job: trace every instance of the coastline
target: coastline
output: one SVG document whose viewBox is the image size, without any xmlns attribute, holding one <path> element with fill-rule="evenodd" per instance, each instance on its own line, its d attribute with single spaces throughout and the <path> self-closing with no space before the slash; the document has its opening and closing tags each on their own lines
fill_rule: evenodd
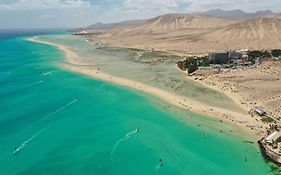
<svg viewBox="0 0 281 175">
<path fill-rule="evenodd" d="M 69 64 L 64 52 L 54 46 L 25 41 L 30 35 L 1 41 L 2 47 L 3 86 L 1 90 L 3 105 L 2 123 L 0 129 L 3 136 L 0 141 L 5 144 L 0 149 L 0 161 L 3 166 L 1 170 L 3 175 L 22 174 L 32 174 L 64 172 L 66 174 L 79 174 L 95 172 L 99 174 L 124 174 L 157 174 L 155 170 L 161 157 L 164 163 L 158 174 L 178 174 L 178 173 L 199 175 L 207 171 L 209 175 L 224 174 L 243 174 L 272 175 L 272 164 L 264 161 L 254 137 L 252 139 L 247 131 L 227 121 L 220 122 L 217 118 L 202 115 L 181 109 L 147 93 L 94 78 L 84 74 L 71 71 L 63 66 Z M 146 83 L 150 85 L 165 89 L 180 96 L 185 96 L 198 101 L 239 112 L 239 108 L 229 99 L 223 95 L 194 83 L 196 88 L 190 88 L 191 81 L 185 80 L 183 75 L 175 69 L 175 62 L 157 63 L 148 67 L 152 69 L 141 69 L 137 71 L 129 66 L 134 60 L 125 59 L 120 65 L 110 61 L 119 58 L 115 51 L 107 50 L 100 54 L 96 54 L 99 50 L 82 38 L 64 34 L 51 34 L 37 37 L 43 41 L 48 41 L 64 45 L 79 56 L 82 63 L 76 66 L 100 69 L 111 74 Z M 182 79 L 185 91 L 180 91 L 162 86 L 162 82 L 173 82 L 174 78 Z M 150 80 L 147 74 L 153 75 L 162 73 L 157 82 Z M 13 151 L 27 141 L 26 146 L 14 155 Z M 141 76 L 126 76 L 120 72 L 122 71 L 128 74 L 141 73 Z M 196 96 L 190 97 L 188 93 L 203 95 L 202 101 Z M 210 99 L 215 102 L 210 104 L 206 99 Z M 144 64 L 136 62 L 136 67 Z M 215 104 L 222 100 L 222 105 Z M 223 106 L 224 102 L 228 105 L 234 107 Z M 161 73 L 157 66 L 163 68 Z M 106 57 L 109 55 L 116 55 L 113 57 Z M 165 78 L 171 75 L 175 75 L 170 78 Z M 116 67 L 113 71 L 109 68 Z M 16 105 L 18 110 L 13 110 Z M 99 55 L 104 57 L 97 59 Z M 219 99 L 216 103 L 213 99 Z"/>
<path fill-rule="evenodd" d="M 208 70 L 200 69 L 191 75 L 186 77 L 189 79 L 202 84 L 208 87 L 224 93 L 228 96 L 232 98 L 236 103 L 247 111 L 250 111 L 253 107 L 257 106 L 262 108 L 266 110 L 266 112 L 278 120 L 281 115 L 280 101 L 281 101 L 280 88 L 280 72 L 281 62 L 277 60 L 264 60 L 262 64 L 254 68 L 243 69 L 239 70 L 224 70 L 220 71 L 212 72 Z"/>
<path fill-rule="evenodd" d="M 217 86 L 208 84 L 207 82 L 199 80 L 198 79 L 202 78 L 199 76 L 188 75 L 188 73 L 186 72 L 184 72 L 178 68 L 177 69 L 185 74 L 186 74 L 186 78 L 189 80 L 197 82 L 209 88 L 222 93 L 229 97 L 230 98 L 246 112 L 247 112 L 251 109 L 250 108 L 245 106 L 241 104 L 243 100 L 238 94 L 233 93 L 230 91 L 226 90 L 222 90 L 223 85 L 221 85 L 221 83 L 217 81 L 216 84 L 218 84 Z"/>
<path fill-rule="evenodd" d="M 207 105 L 189 98 L 183 97 L 172 93 L 162 89 L 156 88 L 152 86 L 146 84 L 131 80 L 123 78 L 108 74 L 99 70 L 86 66 L 80 62 L 79 57 L 76 53 L 67 48 L 66 46 L 59 44 L 38 39 L 38 37 L 34 37 L 32 38 L 26 39 L 31 42 L 35 42 L 48 45 L 54 46 L 63 51 L 67 59 L 70 64 L 63 64 L 62 67 L 68 70 L 90 76 L 95 78 L 126 87 L 141 91 L 154 96 L 170 104 L 183 109 L 204 115 L 217 118 L 218 119 L 231 122 L 245 130 L 249 131 L 248 133 L 254 136 L 257 141 L 264 133 L 263 126 L 258 126 L 261 124 L 258 122 L 248 114 L 226 110 L 222 108 Z"/>
</svg>

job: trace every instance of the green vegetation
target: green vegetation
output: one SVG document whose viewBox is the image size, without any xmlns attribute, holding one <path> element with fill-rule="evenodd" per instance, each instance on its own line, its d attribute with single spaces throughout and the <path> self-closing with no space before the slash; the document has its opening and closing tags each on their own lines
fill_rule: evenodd
<svg viewBox="0 0 281 175">
<path fill-rule="evenodd" d="M 183 61 L 179 61 L 177 64 L 177 65 L 182 71 L 186 71 L 187 70 L 189 74 L 192 73 L 198 69 L 198 65 L 197 60 L 192 57 L 191 57 L 187 58 L 187 59 Z"/>
<path fill-rule="evenodd" d="M 268 123 L 270 123 L 274 121 L 271 117 L 266 116 L 262 118 L 261 121 Z"/>
<path fill-rule="evenodd" d="M 261 57 L 270 58 L 271 56 L 271 55 L 269 51 L 265 51 L 255 50 L 254 51 L 250 51 L 248 54 L 249 58 L 249 62 L 250 60 L 253 64 L 257 58 L 263 58 Z"/>
<path fill-rule="evenodd" d="M 271 50 L 271 53 L 273 57 L 277 57 L 281 56 L 281 49 L 273 49 L 275 50 Z"/>
<path fill-rule="evenodd" d="M 249 57 L 250 58 L 255 59 L 259 57 L 271 57 L 271 56 L 269 51 L 265 51 L 255 50 L 254 51 L 250 51 L 248 55 Z"/>
<path fill-rule="evenodd" d="M 203 56 L 205 57 L 197 57 L 195 58 L 197 61 L 198 66 L 201 67 L 209 67 L 210 66 L 209 61 L 209 60 L 208 56 Z"/>
<path fill-rule="evenodd" d="M 168 60 L 166 59 L 173 60 L 178 60 L 183 58 L 177 55 L 173 54 L 172 54 L 162 51 L 146 51 L 141 55 L 140 59 L 147 59 L 145 60 L 149 59 L 153 60 L 157 58 L 158 59 L 163 59 Z"/>
<path fill-rule="evenodd" d="M 277 167 L 279 166 L 272 164 L 274 165 L 271 165 L 270 169 L 271 167 L 271 172 L 275 175 L 281 175 L 281 171 L 280 167 Z"/>
<path fill-rule="evenodd" d="M 254 62 L 255 59 L 261 57 L 262 59 L 262 57 L 266 58 L 277 57 L 281 56 L 281 49 L 276 49 L 269 51 L 265 50 L 263 51 L 258 50 L 250 51 L 248 55 L 249 57 L 249 61 Z"/>
</svg>

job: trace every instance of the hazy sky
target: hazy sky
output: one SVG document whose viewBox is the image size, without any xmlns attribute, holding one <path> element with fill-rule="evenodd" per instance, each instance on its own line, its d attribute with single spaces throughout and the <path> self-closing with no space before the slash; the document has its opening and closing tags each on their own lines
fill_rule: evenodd
<svg viewBox="0 0 281 175">
<path fill-rule="evenodd" d="M 153 17 L 164 13 L 183 12 L 194 12 L 207 10 L 216 8 L 220 8 L 228 10 L 235 9 L 241 9 L 248 12 L 251 12 L 259 10 L 269 9 L 277 12 L 281 12 L 281 0 L 0 0 L 0 28 L 34 28 L 57 27 L 82 27 L 98 22 L 113 22 L 131 19 L 140 19 Z"/>
</svg>

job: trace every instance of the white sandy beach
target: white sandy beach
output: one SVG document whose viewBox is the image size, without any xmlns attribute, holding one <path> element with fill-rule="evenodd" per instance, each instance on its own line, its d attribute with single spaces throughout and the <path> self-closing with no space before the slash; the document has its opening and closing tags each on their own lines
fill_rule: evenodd
<svg viewBox="0 0 281 175">
<path fill-rule="evenodd" d="M 190 98 L 182 97 L 168 91 L 135 81 L 112 75 L 85 65 L 81 63 L 78 55 L 67 47 L 56 43 L 44 41 L 38 38 L 34 37 L 29 39 L 27 41 L 40 43 L 54 46 L 65 53 L 67 60 L 70 64 L 62 64 L 63 68 L 79 73 L 87 75 L 95 78 L 130 88 L 132 88 L 152 95 L 163 100 L 164 101 L 169 103 L 172 105 L 194 112 L 209 116 L 215 117 L 220 120 L 229 121 L 245 129 L 253 131 L 252 133 L 258 138 L 263 136 L 265 129 L 266 125 L 257 120 L 250 115 L 246 113 L 240 112 L 235 112 L 218 107 L 214 107 L 194 100 Z"/>
</svg>

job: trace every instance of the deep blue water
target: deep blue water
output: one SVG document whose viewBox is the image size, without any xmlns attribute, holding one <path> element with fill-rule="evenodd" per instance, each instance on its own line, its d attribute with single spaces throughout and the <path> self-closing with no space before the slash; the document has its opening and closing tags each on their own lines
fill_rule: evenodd
<svg viewBox="0 0 281 175">
<path fill-rule="evenodd" d="M 54 34 L 58 34 L 67 33 L 63 30 L 53 29 L 0 29 L 0 40 L 2 40 L 12 38 L 24 36 L 30 36 L 43 35 Z"/>
</svg>

